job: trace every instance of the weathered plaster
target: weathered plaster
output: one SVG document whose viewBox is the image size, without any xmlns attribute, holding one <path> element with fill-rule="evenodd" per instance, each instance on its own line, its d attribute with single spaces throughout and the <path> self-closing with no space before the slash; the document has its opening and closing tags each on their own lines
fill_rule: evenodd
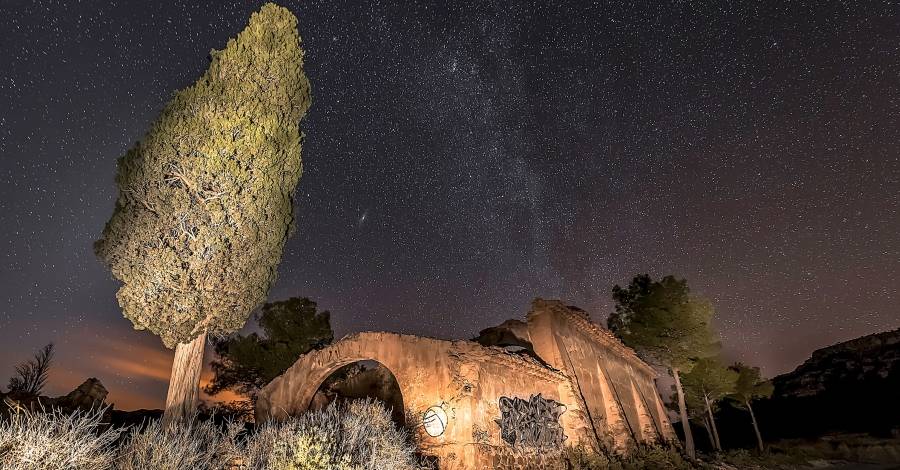
<svg viewBox="0 0 900 470">
<path fill-rule="evenodd" d="M 420 426 L 415 428 L 424 453 L 438 457 L 442 469 L 463 468 L 520 468 L 530 460 L 552 456 L 554 449 L 537 451 L 512 447 L 502 439 L 497 419 L 501 416 L 499 405 L 501 397 L 528 399 L 537 394 L 566 406 L 558 421 L 567 437 L 566 445 L 604 446 L 622 451 L 632 442 L 674 438 L 654 384 L 655 372 L 606 330 L 592 323 L 584 312 L 559 302 L 536 299 L 527 317 L 527 322 L 511 321 L 482 333 L 480 342 L 524 347 L 533 351 L 533 356 L 471 341 L 450 341 L 384 332 L 366 332 L 348 336 L 321 350 L 304 355 L 289 370 L 261 390 L 256 410 L 257 420 L 281 419 L 307 410 L 318 387 L 334 371 L 356 361 L 375 360 L 392 372 L 400 387 L 408 423 L 415 423 L 430 406 L 442 406 L 449 419 L 444 435 L 429 437 Z"/>
</svg>

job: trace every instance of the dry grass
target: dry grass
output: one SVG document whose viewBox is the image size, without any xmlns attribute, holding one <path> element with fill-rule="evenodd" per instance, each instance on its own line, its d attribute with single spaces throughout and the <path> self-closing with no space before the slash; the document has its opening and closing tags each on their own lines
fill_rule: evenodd
<svg viewBox="0 0 900 470">
<path fill-rule="evenodd" d="M 176 469 L 188 469 L 195 470 L 228 468 L 231 461 L 241 456 L 235 443 L 237 434 L 244 428 L 240 424 L 229 424 L 223 429 L 209 421 L 200 421 L 193 419 L 175 426 L 163 427 L 158 420 L 151 422 L 142 428 L 133 428 L 118 450 L 115 465 L 115 470 Z"/>
<path fill-rule="evenodd" d="M 264 424 L 244 445 L 244 463 L 252 470 L 310 470 L 329 469 L 378 470 L 382 469 L 403 470 L 416 468 L 415 447 L 411 444 L 405 431 L 396 428 L 387 411 L 376 402 L 368 400 L 352 402 L 346 406 L 332 405 L 321 411 L 310 412 L 285 422 Z"/>
<path fill-rule="evenodd" d="M 18 412 L 9 421 L 0 421 L 0 470 L 234 470 L 411 470 L 417 468 L 415 450 L 405 431 L 396 428 L 388 412 L 377 402 L 369 400 L 329 406 L 325 410 L 307 413 L 284 422 L 264 424 L 251 434 L 242 433 L 243 424 L 232 423 L 222 427 L 207 421 L 191 420 L 172 427 L 163 427 L 156 421 L 128 430 L 122 440 L 118 439 L 123 430 L 100 430 L 103 410 L 66 414 L 56 411 L 45 413 Z"/>
<path fill-rule="evenodd" d="M 114 461 L 114 452 L 113 445 L 120 434 L 119 430 L 108 429 L 104 430 L 99 429 L 104 409 L 95 409 L 90 411 L 79 411 L 69 414 L 54 410 L 48 413 L 38 412 L 20 411 L 12 413 L 9 420 L 0 420 L 0 469 L 21 470 L 103 470 L 112 468 Z"/>
</svg>

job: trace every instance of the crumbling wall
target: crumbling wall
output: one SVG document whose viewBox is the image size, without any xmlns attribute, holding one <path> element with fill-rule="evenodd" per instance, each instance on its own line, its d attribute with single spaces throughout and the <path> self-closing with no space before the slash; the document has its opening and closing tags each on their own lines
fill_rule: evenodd
<svg viewBox="0 0 900 470">
<path fill-rule="evenodd" d="M 280 419 L 306 411 L 321 383 L 336 370 L 355 361 L 376 360 L 393 374 L 401 391 L 407 426 L 411 427 L 424 454 L 438 457 L 442 469 L 473 469 L 552 468 L 558 451 L 567 445 L 603 446 L 624 451 L 630 443 L 674 438 L 654 384 L 655 372 L 607 331 L 590 322 L 585 313 L 556 301 L 536 300 L 526 322 L 510 321 L 482 332 L 477 341 L 449 341 L 390 333 L 365 332 L 346 337 L 323 349 L 304 355 L 284 374 L 265 387 L 258 396 L 257 420 Z M 442 431 L 432 436 L 421 423 L 428 410 L 440 409 Z"/>
<path fill-rule="evenodd" d="M 439 457 L 441 469 L 502 468 L 523 468 L 526 462 L 552 454 L 562 447 L 539 448 L 532 442 L 509 443 L 503 439 L 503 413 L 501 409 L 504 400 L 525 399 L 540 395 L 541 399 L 558 403 L 564 407 L 556 419 L 566 443 L 590 443 L 589 424 L 580 408 L 568 377 L 525 355 L 509 353 L 501 348 L 483 346 L 471 341 L 446 341 L 399 334 L 366 332 L 347 337 L 321 350 L 304 355 L 284 374 L 265 387 L 259 395 L 256 412 L 258 421 L 280 419 L 306 411 L 321 383 L 336 370 L 348 364 L 363 360 L 377 361 L 394 375 L 401 391 L 408 425 L 412 427 L 423 453 Z M 430 436 L 421 425 L 422 417 L 430 407 L 440 407 L 447 416 L 446 429 L 440 435 Z M 517 420 L 506 420 L 509 426 Z"/>
<path fill-rule="evenodd" d="M 664 412 L 654 382 L 655 372 L 635 355 L 633 351 L 623 345 L 606 330 L 592 323 L 586 313 L 576 308 L 567 306 L 558 301 L 536 299 L 528 315 L 529 339 L 538 355 L 553 367 L 563 371 L 573 380 L 599 440 L 603 445 L 623 451 L 630 443 L 673 439 L 674 434 Z"/>
</svg>

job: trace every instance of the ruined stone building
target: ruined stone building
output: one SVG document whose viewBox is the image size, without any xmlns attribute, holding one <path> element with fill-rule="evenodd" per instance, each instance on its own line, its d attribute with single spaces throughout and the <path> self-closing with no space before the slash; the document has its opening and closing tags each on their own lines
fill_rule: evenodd
<svg viewBox="0 0 900 470">
<path fill-rule="evenodd" d="M 607 330 L 594 324 L 583 310 L 555 301 L 536 299 L 525 321 L 511 320 L 483 331 L 475 341 L 449 341 L 394 333 L 366 332 L 348 336 L 325 348 L 302 356 L 288 371 L 261 390 L 256 410 L 257 420 L 280 419 L 321 405 L 322 386 L 335 372 L 360 361 L 376 362 L 394 377 L 399 396 L 385 401 L 404 411 L 397 417 L 416 432 L 423 453 L 437 457 L 441 468 L 519 468 L 535 459 L 547 458 L 567 444 L 625 451 L 631 443 L 675 439 L 654 382 L 655 372 Z"/>
</svg>

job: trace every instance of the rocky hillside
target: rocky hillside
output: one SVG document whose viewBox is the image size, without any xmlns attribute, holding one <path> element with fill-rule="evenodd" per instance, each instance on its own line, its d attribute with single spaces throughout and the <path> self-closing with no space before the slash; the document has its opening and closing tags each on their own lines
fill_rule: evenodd
<svg viewBox="0 0 900 470">
<path fill-rule="evenodd" d="M 775 388 L 772 399 L 759 402 L 760 417 L 771 437 L 812 437 L 834 432 L 865 432 L 880 435 L 889 435 L 900 431 L 900 329 L 855 339 L 817 350 L 811 357 L 792 372 L 775 377 L 773 381 Z"/>
<path fill-rule="evenodd" d="M 806 397 L 818 395 L 843 384 L 855 383 L 860 384 L 875 383 L 900 373 L 900 329 L 862 337 L 817 350 L 812 356 L 792 372 L 774 378 L 775 396 L 782 397 Z"/>
<path fill-rule="evenodd" d="M 93 407 L 103 407 L 108 393 L 106 389 L 97 378 L 89 378 L 74 390 L 66 395 L 53 398 L 44 396 L 37 396 L 21 393 L 0 394 L 0 416 L 19 410 L 26 410 L 33 411 L 44 409 L 58 408 L 70 413 L 78 409 L 89 409 Z"/>
</svg>

